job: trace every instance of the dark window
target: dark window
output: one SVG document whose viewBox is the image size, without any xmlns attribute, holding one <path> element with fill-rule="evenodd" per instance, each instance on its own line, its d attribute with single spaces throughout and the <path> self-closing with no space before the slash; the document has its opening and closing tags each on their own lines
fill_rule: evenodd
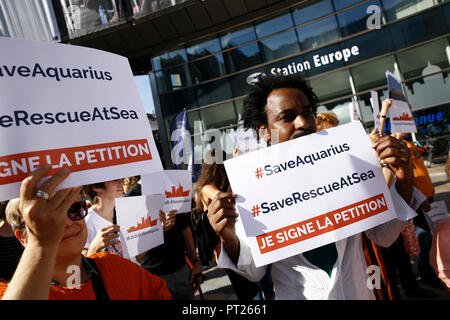
<svg viewBox="0 0 450 320">
<path fill-rule="evenodd" d="M 376 0 L 360 5 L 355 7 L 337 14 L 337 19 L 341 29 L 342 36 L 345 37 L 350 35 L 356 33 L 367 30 L 367 21 L 371 14 L 367 12 L 367 8 L 372 5 L 377 5 L 380 9 L 381 7 L 380 1 Z"/>
<path fill-rule="evenodd" d="M 165 53 L 162 55 L 155 57 L 152 59 L 153 63 L 153 66 L 154 70 L 159 70 L 163 68 L 166 68 L 171 66 L 180 64 L 188 62 L 187 61 L 187 57 L 185 49 L 184 48 L 182 49 L 176 50 L 171 52 Z"/>
<path fill-rule="evenodd" d="M 204 108 L 199 110 L 202 120 L 206 129 L 217 128 L 228 126 L 237 123 L 237 119 L 235 110 L 233 102 L 222 103 L 211 107 Z"/>
<path fill-rule="evenodd" d="M 263 72 L 263 68 L 257 68 L 259 69 L 254 69 L 250 71 L 241 73 L 231 77 L 229 79 L 233 97 L 237 97 L 242 96 L 248 94 L 248 93 L 250 86 L 247 82 L 247 78 L 251 75 L 257 74 L 258 73 Z"/>
<path fill-rule="evenodd" d="M 300 5 L 294 9 L 293 14 L 294 21 L 295 25 L 299 25 L 317 18 L 324 16 L 333 12 L 333 7 L 330 0 L 325 0 L 321 1 L 316 1 L 312 5 L 311 3 L 305 4 Z"/>
<path fill-rule="evenodd" d="M 335 8 L 336 11 L 339 10 L 346 8 L 350 6 L 358 3 L 362 1 L 363 0 L 333 0 L 333 1 Z"/>
<path fill-rule="evenodd" d="M 309 80 L 310 85 L 315 93 L 318 97 L 320 101 L 324 101 L 328 100 L 352 93 L 350 82 L 350 74 L 348 70 L 339 71 L 320 76 Z"/>
<path fill-rule="evenodd" d="M 230 32 L 223 33 L 220 35 L 220 39 L 221 43 L 223 49 L 225 49 L 240 45 L 256 39 L 255 28 L 252 26 L 247 27 L 229 31 Z"/>
<path fill-rule="evenodd" d="M 348 63 L 353 63 L 377 56 L 387 53 L 392 51 L 392 46 L 389 37 L 389 35 L 386 28 L 383 28 L 379 30 L 372 31 L 368 33 L 345 41 L 345 47 L 350 48 L 356 45 L 359 49 L 359 54 L 351 57 Z"/>
<path fill-rule="evenodd" d="M 318 47 L 325 44 L 340 39 L 338 27 L 335 16 L 330 16 L 330 17 L 308 24 L 296 29 L 302 50 L 306 50 Z"/>
<path fill-rule="evenodd" d="M 417 76 L 423 75 L 423 73 L 433 73 L 449 67 L 449 63 L 446 48 L 448 47 L 448 43 L 447 39 L 441 39 L 406 51 L 401 53 L 397 54 L 397 59 L 399 64 L 399 68 L 401 71 L 404 79 L 408 79 Z"/>
<path fill-rule="evenodd" d="M 191 46 L 186 49 L 189 61 L 197 59 L 220 51 L 221 49 L 219 39 L 215 38 L 208 41 L 202 42 Z"/>
<path fill-rule="evenodd" d="M 198 99 L 199 105 L 203 106 L 211 104 L 232 98 L 230 87 L 227 79 L 222 79 L 200 85 L 195 87 L 196 92 Z"/>
<path fill-rule="evenodd" d="M 188 89 L 179 90 L 172 92 L 168 93 L 159 95 L 160 104 L 163 115 L 166 116 L 174 114 L 181 111 L 184 108 L 188 109 L 197 106 L 197 103 L 195 97 L 194 90 L 190 88 Z"/>
<path fill-rule="evenodd" d="M 277 17 L 268 19 L 267 20 L 256 25 L 255 28 L 258 38 L 262 38 L 269 35 L 289 28 L 293 27 L 293 23 L 292 18 L 290 12 Z"/>
<path fill-rule="evenodd" d="M 218 54 L 211 57 L 193 62 L 189 64 L 191 71 L 192 79 L 194 84 L 198 83 L 224 75 L 226 72 L 225 68 L 222 54 Z"/>
<path fill-rule="evenodd" d="M 386 57 L 365 63 L 364 63 L 353 68 L 352 69 L 353 80 L 357 91 L 362 91 L 386 85 L 386 77 L 385 72 L 388 70 L 392 72 L 394 71 L 395 60 L 393 55 Z"/>
<path fill-rule="evenodd" d="M 260 41 L 263 56 L 265 61 L 270 61 L 279 58 L 284 57 L 291 54 L 297 53 L 300 51 L 298 42 L 295 31 L 291 30 L 266 39 Z"/>
<path fill-rule="evenodd" d="M 254 43 L 229 51 L 223 53 L 226 66 L 229 73 L 235 72 L 244 69 L 257 65 L 262 63 L 262 58 L 259 49 L 258 43 Z"/>
<path fill-rule="evenodd" d="M 447 29 L 450 30 L 450 3 L 449 3 L 445 5 L 443 9 L 444 11 L 447 25 Z"/>
<path fill-rule="evenodd" d="M 383 9 L 387 21 L 391 21 L 402 18 L 426 9 L 435 5 L 443 1 L 437 0 L 383 0 Z"/>
<path fill-rule="evenodd" d="M 398 49 L 406 47 L 438 36 L 446 33 L 445 21 L 443 21 L 443 17 L 439 7 L 432 10 L 391 25 L 390 28 L 395 47 Z"/>
<path fill-rule="evenodd" d="M 162 92 L 171 91 L 183 87 L 191 85 L 192 83 L 188 70 L 187 65 L 183 65 L 175 67 L 169 68 L 155 73 L 158 86 L 159 93 L 164 93 Z"/>
</svg>

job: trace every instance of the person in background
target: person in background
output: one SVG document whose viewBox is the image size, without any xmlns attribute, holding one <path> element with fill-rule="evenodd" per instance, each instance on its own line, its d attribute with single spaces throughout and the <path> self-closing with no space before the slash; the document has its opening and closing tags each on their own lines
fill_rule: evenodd
<svg viewBox="0 0 450 320">
<path fill-rule="evenodd" d="M 338 118 L 334 112 L 326 112 L 318 114 L 316 118 L 317 132 L 331 128 L 339 125 L 339 121 Z"/>
<path fill-rule="evenodd" d="M 61 170 L 40 185 L 40 181 L 49 174 L 52 165 L 46 165 L 35 170 L 23 180 L 20 191 L 20 201 L 18 207 L 7 208 L 7 218 L 11 225 L 16 236 L 25 248 L 21 259 L 9 284 L 0 283 L 0 297 L 5 300 L 118 300 L 163 299 L 170 300 L 170 294 L 163 280 L 126 259 L 107 252 L 101 252 L 88 258 L 81 254 L 86 242 L 87 230 L 84 218 L 88 211 L 80 195 L 81 187 L 69 188 L 55 192 L 56 187 L 69 176 L 70 170 L 66 168 Z"/>
<path fill-rule="evenodd" d="M 119 238 L 120 226 L 117 224 L 115 214 L 115 199 L 124 196 L 123 187 L 124 179 L 118 179 L 114 180 L 83 186 L 84 191 L 92 200 L 93 204 L 89 209 L 88 215 L 86 221 L 88 232 L 87 240 L 83 252 L 86 256 L 103 251 L 107 251 L 118 254 L 122 256 L 123 252 Z"/>
<path fill-rule="evenodd" d="M 140 177 L 136 176 L 132 176 L 134 177 L 128 177 L 124 179 L 123 190 L 124 194 L 127 194 L 133 186 L 137 184 L 140 180 Z"/>
<path fill-rule="evenodd" d="M 18 264 L 23 251 L 23 247 L 19 240 L 15 237 L 14 232 L 9 222 L 7 221 L 6 210 L 9 201 L 4 201 L 0 203 L 0 281 L 5 282 L 10 281 L 15 271 Z M 9 207 L 17 207 L 18 205 L 19 199 L 15 199 L 10 201 L 13 202 Z"/>
<path fill-rule="evenodd" d="M 217 260 L 220 254 L 220 238 L 215 234 L 214 230 L 211 226 L 207 217 L 207 213 L 208 207 L 214 197 L 221 192 L 226 192 L 230 190 L 230 186 L 223 163 L 217 163 L 216 160 L 215 148 L 205 155 L 201 171 L 195 187 L 195 208 L 193 214 L 195 220 L 201 223 L 196 224 L 197 237 L 199 245 L 199 249 L 205 253 L 214 251 Z M 258 282 L 250 281 L 232 270 L 225 268 L 227 274 L 238 299 L 245 301 L 253 300 L 259 292 L 259 287 Z M 222 159 L 226 159 L 226 155 L 222 150 Z"/>
</svg>

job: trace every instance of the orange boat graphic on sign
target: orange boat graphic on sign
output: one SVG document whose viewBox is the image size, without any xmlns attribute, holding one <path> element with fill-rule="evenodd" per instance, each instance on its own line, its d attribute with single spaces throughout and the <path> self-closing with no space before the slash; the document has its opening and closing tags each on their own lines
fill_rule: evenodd
<svg viewBox="0 0 450 320">
<path fill-rule="evenodd" d="M 179 186 L 176 190 L 174 185 L 173 187 L 172 185 L 172 190 L 170 191 L 165 191 L 166 197 L 167 198 L 181 197 L 185 197 L 189 195 L 190 191 L 191 190 L 188 190 L 184 191 L 180 183 Z"/>
<path fill-rule="evenodd" d="M 139 222 L 138 221 L 137 226 L 133 226 L 128 229 L 127 230 L 128 233 L 134 232 L 140 230 L 154 226 L 157 224 L 157 219 L 151 220 L 149 216 L 145 218 L 143 217 L 141 218 L 141 222 Z"/>
<path fill-rule="evenodd" d="M 412 121 L 413 119 L 410 115 L 405 112 L 400 116 L 398 117 L 394 117 L 393 120 L 408 121 Z"/>
</svg>

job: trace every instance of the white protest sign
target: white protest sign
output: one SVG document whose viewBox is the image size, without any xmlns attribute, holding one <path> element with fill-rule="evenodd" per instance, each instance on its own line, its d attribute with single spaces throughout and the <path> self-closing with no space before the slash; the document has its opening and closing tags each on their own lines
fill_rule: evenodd
<svg viewBox="0 0 450 320">
<path fill-rule="evenodd" d="M 148 250 L 160 245 L 164 242 L 162 226 L 159 219 L 159 210 L 163 207 L 164 196 L 160 195 L 154 195 L 148 196 L 138 196 L 121 198 L 117 198 L 115 202 L 117 218 L 117 223 L 121 228 L 121 240 L 122 246 L 125 246 L 124 257 L 128 258 L 133 257 Z"/>
<path fill-rule="evenodd" d="M 50 176 L 63 167 L 68 167 L 72 173 L 58 188 L 64 188 L 159 171 L 163 170 L 146 113 L 141 101 L 127 58 L 117 55 L 93 49 L 71 45 L 13 39 L 0 37 L 0 142 L 0 200 L 10 199 L 18 196 L 21 182 L 33 169 L 48 163 L 53 166 Z"/>
<path fill-rule="evenodd" d="M 165 197 L 163 211 L 168 212 L 172 210 L 177 210 L 177 213 L 191 212 L 192 186 L 192 173 L 188 170 L 163 170 L 165 171 L 144 175 L 141 176 L 142 184 L 142 193 L 147 195 L 156 194 L 163 194 Z"/>
<path fill-rule="evenodd" d="M 380 110 L 378 94 L 376 91 L 371 91 L 371 95 L 370 102 L 373 110 L 374 120 L 374 124 L 375 128 L 378 128 L 379 132 L 381 132 L 380 115 Z"/>
<path fill-rule="evenodd" d="M 388 96 L 392 99 L 392 103 L 390 109 L 391 133 L 413 133 L 418 132 L 408 103 L 403 93 L 401 81 L 395 77 L 395 75 L 388 71 L 386 71 L 387 82 L 388 86 Z"/>
<path fill-rule="evenodd" d="M 350 118 L 352 122 L 361 122 L 361 118 L 360 118 L 358 113 L 357 110 L 357 103 L 355 99 L 353 97 L 352 102 L 349 106 Z"/>
<path fill-rule="evenodd" d="M 229 160 L 224 163 L 233 192 L 237 194 L 236 207 L 239 213 L 238 224 L 243 224 L 256 266 L 265 265 L 350 236 L 386 222 L 396 217 L 391 198 L 375 150 L 370 147 L 371 143 L 360 122 L 353 122 L 279 144 Z"/>
<path fill-rule="evenodd" d="M 430 211 L 427 212 L 427 214 L 433 222 L 434 222 L 441 219 L 447 219 L 449 218 L 448 214 L 448 210 L 446 206 L 446 204 L 444 200 L 440 200 L 442 201 L 437 201 L 430 203 L 430 207 L 431 207 Z"/>
</svg>

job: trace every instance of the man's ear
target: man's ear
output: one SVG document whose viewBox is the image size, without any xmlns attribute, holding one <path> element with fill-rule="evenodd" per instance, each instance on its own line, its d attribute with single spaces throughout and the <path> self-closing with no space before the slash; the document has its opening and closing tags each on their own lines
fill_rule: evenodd
<svg viewBox="0 0 450 320">
<path fill-rule="evenodd" d="M 15 230 L 17 231 L 14 231 L 14 233 L 16 237 L 20 242 L 22 245 L 23 246 L 25 247 L 27 242 L 26 239 L 25 234 L 23 233 L 26 233 L 19 230 Z"/>
<path fill-rule="evenodd" d="M 271 138 L 270 133 L 267 127 L 267 125 L 263 124 L 258 128 L 258 132 L 259 136 L 267 142 L 267 144 L 270 144 Z"/>
</svg>

